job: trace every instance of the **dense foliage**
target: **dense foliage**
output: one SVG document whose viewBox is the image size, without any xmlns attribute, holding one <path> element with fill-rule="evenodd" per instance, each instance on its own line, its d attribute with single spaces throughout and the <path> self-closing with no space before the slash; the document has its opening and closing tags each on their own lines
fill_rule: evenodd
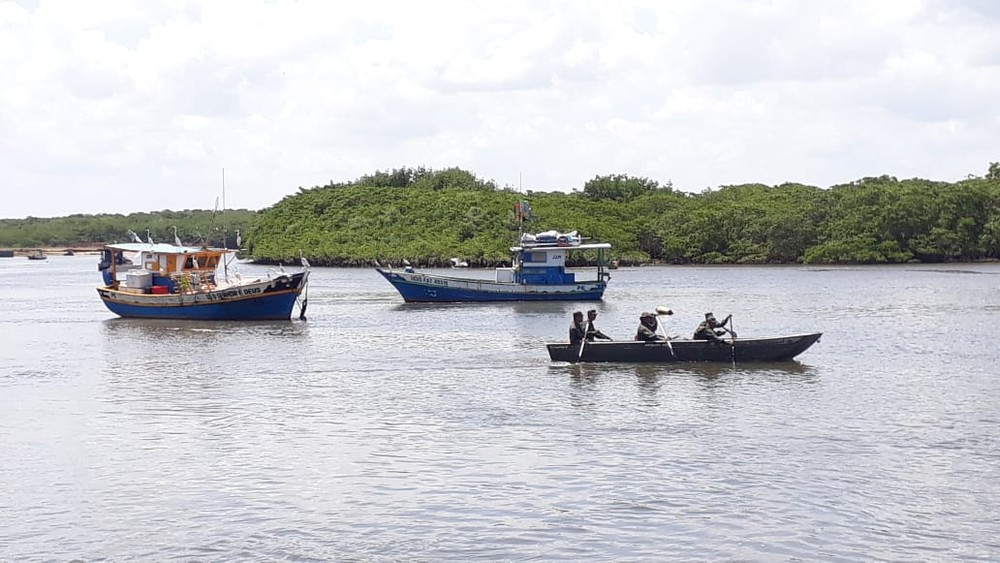
<svg viewBox="0 0 1000 563">
<path fill-rule="evenodd" d="M 870 263 L 966 261 L 1000 258 L 1000 164 L 991 162 L 986 175 L 951 183 L 881 176 L 823 189 L 799 184 L 727 186 L 697 194 L 684 193 L 650 179 L 621 175 L 597 176 L 574 193 L 517 192 L 458 169 L 405 168 L 366 175 L 354 181 L 302 189 L 261 212 L 227 212 L 224 221 L 207 211 L 162 212 L 149 214 L 81 216 L 53 219 L 0 220 L 0 247 L 62 246 L 123 239 L 128 228 L 143 235 L 149 227 L 155 240 L 171 240 L 174 224 L 184 240 L 201 239 L 218 246 L 225 235 L 229 247 L 235 247 L 235 229 L 242 229 L 245 254 L 261 262 L 293 261 L 303 252 L 314 265 L 357 265 L 408 260 L 421 264 L 442 265 L 455 256 L 476 265 L 496 265 L 510 259 L 509 248 L 518 235 L 513 210 L 518 201 L 529 201 L 534 217 L 525 230 L 577 230 L 589 239 L 612 242 L 612 255 L 625 263 L 656 261 L 670 263 Z"/>
<path fill-rule="evenodd" d="M 146 241 L 147 233 L 156 242 L 174 242 L 174 226 L 178 236 L 184 244 L 218 246 L 225 244 L 230 248 L 236 248 L 237 230 L 241 230 L 241 237 L 249 230 L 257 212 L 245 210 L 230 210 L 223 212 L 198 210 L 166 211 L 128 214 L 75 215 L 57 218 L 0 219 L 0 247 L 15 248 L 62 247 L 71 248 L 93 247 L 108 242 L 130 242 L 125 232 L 132 230 Z"/>
<path fill-rule="evenodd" d="M 728 186 L 698 194 L 686 194 L 651 180 L 623 175 L 599 176 L 586 183 L 581 193 L 520 193 L 496 187 L 460 170 L 400 169 L 363 177 L 354 182 L 305 189 L 261 212 L 247 249 L 254 258 L 264 261 L 291 260 L 301 250 L 319 264 L 343 265 L 410 260 L 426 264 L 446 264 L 449 257 L 459 257 L 481 266 L 509 260 L 509 247 L 517 235 L 512 206 L 521 199 L 529 201 L 536 217 L 529 230 L 575 230 L 588 237 L 613 243 L 613 254 L 625 262 L 714 263 L 868 263 L 964 261 L 1000 258 L 1000 166 L 993 163 L 986 177 L 950 183 L 882 176 L 824 189 L 797 184 Z"/>
</svg>

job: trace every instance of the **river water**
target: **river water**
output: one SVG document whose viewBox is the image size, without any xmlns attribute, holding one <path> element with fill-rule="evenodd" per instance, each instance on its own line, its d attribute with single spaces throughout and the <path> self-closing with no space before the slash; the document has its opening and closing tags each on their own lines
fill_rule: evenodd
<svg viewBox="0 0 1000 563">
<path fill-rule="evenodd" d="M 51 257 L 45 262 L 0 258 L 0 560 L 766 560 L 1000 560 L 1000 264 L 861 267 L 654 267 L 616 270 L 604 301 L 597 303 L 599 328 L 616 338 L 631 338 L 640 312 L 661 305 L 675 309 L 667 330 L 687 335 L 707 311 L 732 315 L 740 336 L 823 331 L 823 339 L 794 363 L 763 365 L 571 365 L 550 363 L 543 342 L 565 339 L 571 313 L 587 303 L 408 305 L 371 269 L 314 269 L 306 322 L 194 323 L 116 319 L 98 300 L 95 256 Z M 263 273 L 266 268 L 241 264 L 243 276 Z"/>
</svg>

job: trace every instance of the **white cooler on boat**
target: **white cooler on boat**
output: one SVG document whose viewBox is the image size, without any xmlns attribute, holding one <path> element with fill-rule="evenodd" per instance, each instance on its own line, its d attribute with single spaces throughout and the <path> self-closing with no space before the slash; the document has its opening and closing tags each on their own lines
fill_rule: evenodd
<svg viewBox="0 0 1000 563">
<path fill-rule="evenodd" d="M 496 281 L 499 283 L 514 283 L 514 268 L 496 268 Z"/>
<path fill-rule="evenodd" d="M 126 286 L 135 289 L 149 289 L 152 285 L 152 272 L 145 270 L 135 270 L 133 271 L 128 271 L 126 277 Z"/>
</svg>

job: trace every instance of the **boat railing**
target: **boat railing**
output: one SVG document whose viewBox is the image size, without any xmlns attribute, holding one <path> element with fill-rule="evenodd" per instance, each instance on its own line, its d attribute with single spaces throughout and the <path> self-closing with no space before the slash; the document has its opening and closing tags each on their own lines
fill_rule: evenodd
<svg viewBox="0 0 1000 563">
<path fill-rule="evenodd" d="M 204 292 L 214 290 L 217 286 L 214 280 L 215 271 L 208 269 L 199 269 L 180 272 L 176 272 L 169 274 L 169 278 L 173 282 L 175 290 L 180 293 L 188 294 Z"/>
</svg>

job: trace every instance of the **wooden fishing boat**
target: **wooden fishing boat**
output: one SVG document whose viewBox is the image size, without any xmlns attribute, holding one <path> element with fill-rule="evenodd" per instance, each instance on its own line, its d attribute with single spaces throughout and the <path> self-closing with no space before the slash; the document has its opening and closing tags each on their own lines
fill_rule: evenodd
<svg viewBox="0 0 1000 563">
<path fill-rule="evenodd" d="M 558 343 L 546 344 L 552 361 L 573 362 L 669 363 L 676 362 L 725 362 L 729 363 L 789 361 L 805 351 L 820 339 L 822 332 L 770 337 L 727 339 L 723 342 L 703 340 L 679 339 L 646 342 L 636 341 L 589 341 L 581 348 L 580 344 Z"/>
<path fill-rule="evenodd" d="M 237 273 L 229 277 L 226 265 L 227 249 L 136 242 L 105 245 L 98 269 L 103 275 L 104 285 L 97 288 L 100 297 L 109 310 L 122 317 L 206 320 L 288 320 L 296 302 L 306 289 L 309 273 L 308 263 L 303 259 L 303 271 L 289 274 L 282 271 L 269 273 L 266 278 L 245 279 Z M 304 320 L 307 300 L 304 296 L 300 303 L 300 318 Z"/>
<path fill-rule="evenodd" d="M 27 255 L 28 260 L 47 260 L 47 255 L 43 251 L 39 249 L 32 252 Z"/>
<path fill-rule="evenodd" d="M 549 233 L 521 236 L 521 244 L 510 249 L 513 254 L 512 267 L 496 268 L 494 279 L 450 276 L 418 271 L 408 267 L 401 271 L 377 268 L 378 272 L 398 290 L 405 302 L 467 302 L 565 300 L 601 300 L 610 278 L 603 253 L 612 247 L 609 243 L 583 243 L 575 232 L 565 234 Z M 580 272 L 568 271 L 566 266 L 567 254 L 579 251 L 596 251 L 597 261 L 593 279 L 577 279 Z"/>
</svg>

